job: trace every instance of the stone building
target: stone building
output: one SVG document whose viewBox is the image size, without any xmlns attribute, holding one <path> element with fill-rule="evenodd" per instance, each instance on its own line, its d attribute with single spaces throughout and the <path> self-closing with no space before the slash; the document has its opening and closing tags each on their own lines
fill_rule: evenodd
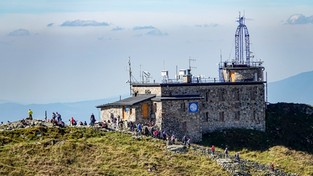
<svg viewBox="0 0 313 176">
<path fill-rule="evenodd" d="M 191 69 L 180 70 L 176 78 L 172 80 L 168 79 L 168 71 L 162 71 L 163 83 L 132 83 L 131 88 L 133 95 L 128 98 L 112 103 L 97 106 L 101 111 L 101 120 L 110 120 L 114 117 L 121 119 L 138 123 L 147 123 L 153 121 L 160 130 L 164 130 L 170 134 L 174 133 L 180 140 L 185 134 L 191 137 L 193 142 L 198 142 L 202 140 L 202 135 L 213 131 L 233 128 L 254 129 L 256 130 L 265 131 L 265 87 L 266 81 L 264 81 L 262 62 L 251 62 L 249 57 L 245 59 L 236 57 L 236 60 L 221 62 L 219 66 L 220 80 L 215 80 L 210 82 L 199 77 L 193 77 L 191 73 Z M 246 31 L 244 36 L 239 36 L 244 32 L 236 32 L 236 37 L 250 37 Z M 240 16 L 238 31 L 241 27 L 246 28 Z M 245 45 L 236 43 L 236 46 L 248 46 L 250 41 L 246 39 L 237 40 L 249 42 Z M 246 56 L 249 56 L 249 49 L 237 48 L 240 51 L 248 51 Z M 239 57 L 244 55 L 239 52 L 237 52 Z"/>
<path fill-rule="evenodd" d="M 101 120 L 111 120 L 112 116 L 137 123 L 146 123 L 153 121 L 161 130 L 165 130 L 169 133 L 173 133 L 180 138 L 185 134 L 190 135 L 193 141 L 201 141 L 203 133 L 232 128 L 238 128 L 253 129 L 265 131 L 265 111 L 264 88 L 264 82 L 227 82 L 205 83 L 194 83 L 171 83 L 149 84 L 133 84 L 132 87 L 136 95 L 126 99 L 112 103 L 98 106 L 101 110 Z"/>
</svg>

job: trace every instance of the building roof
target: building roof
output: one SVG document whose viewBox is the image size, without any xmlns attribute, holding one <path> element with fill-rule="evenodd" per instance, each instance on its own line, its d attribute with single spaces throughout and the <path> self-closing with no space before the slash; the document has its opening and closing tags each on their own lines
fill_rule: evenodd
<svg viewBox="0 0 313 176">
<path fill-rule="evenodd" d="M 199 96 L 193 95 L 195 96 L 190 96 L 186 95 L 188 96 L 178 96 L 162 97 L 158 96 L 154 98 L 152 98 L 152 101 L 156 101 L 169 100 L 199 100 L 204 98 Z"/>
<path fill-rule="evenodd" d="M 245 82 L 215 82 L 191 83 L 133 83 L 132 86 L 135 87 L 177 87 L 200 86 L 216 86 L 233 85 L 257 85 L 266 83 L 266 81 L 247 81 Z"/>
<path fill-rule="evenodd" d="M 153 94 L 139 94 L 136 96 L 134 96 L 124 99 L 111 103 L 100 105 L 96 106 L 96 108 L 110 107 L 115 106 L 131 106 L 137 104 L 141 102 L 155 97 L 157 95 Z"/>
</svg>

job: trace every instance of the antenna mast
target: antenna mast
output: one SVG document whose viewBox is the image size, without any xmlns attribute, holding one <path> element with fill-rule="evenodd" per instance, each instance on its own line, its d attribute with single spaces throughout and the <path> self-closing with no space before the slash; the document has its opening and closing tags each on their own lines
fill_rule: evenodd
<svg viewBox="0 0 313 176">
<path fill-rule="evenodd" d="M 128 83 L 129 81 L 130 95 L 132 95 L 132 76 L 131 65 L 131 61 L 129 56 L 129 63 L 128 61 L 129 67 L 129 79 Z"/>
<path fill-rule="evenodd" d="M 245 24 L 245 17 L 243 16 L 239 13 L 239 17 L 237 21 L 239 24 L 236 31 L 235 36 L 235 60 L 237 64 L 243 64 L 250 65 L 250 46 L 249 33 L 246 25 Z M 244 54 L 244 48 L 245 50 L 245 57 Z"/>
</svg>

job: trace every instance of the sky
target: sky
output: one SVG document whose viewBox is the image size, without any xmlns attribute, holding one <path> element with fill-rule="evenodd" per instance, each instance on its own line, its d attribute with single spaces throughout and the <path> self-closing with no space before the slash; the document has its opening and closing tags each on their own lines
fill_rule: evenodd
<svg viewBox="0 0 313 176">
<path fill-rule="evenodd" d="M 234 53 L 235 33 L 237 26 L 236 20 L 240 12 L 245 15 L 248 29 L 250 34 L 251 50 L 254 56 L 254 60 L 263 60 L 269 82 L 277 81 L 307 71 L 313 71 L 313 0 L 307 0 L 218 0 L 214 1 L 196 0 L 170 0 L 166 1 L 154 0 L 58 0 L 51 1 L 43 0 L 12 0 L 8 1 L 0 0 L 0 7 L 0 74 L 0 102 L 5 101 L 28 104 L 38 103 L 71 102 L 106 98 L 120 95 L 125 96 L 129 95 L 128 78 L 128 60 L 131 59 L 133 74 L 136 80 L 140 81 L 140 72 L 145 71 L 151 74 L 151 81 L 161 82 L 161 70 L 168 70 L 171 78 L 175 75 L 176 67 L 183 69 L 189 67 L 189 59 L 194 59 L 191 63 L 193 75 L 203 75 L 211 78 L 218 77 L 218 65 L 221 55 L 223 60 L 234 60 Z"/>
</svg>

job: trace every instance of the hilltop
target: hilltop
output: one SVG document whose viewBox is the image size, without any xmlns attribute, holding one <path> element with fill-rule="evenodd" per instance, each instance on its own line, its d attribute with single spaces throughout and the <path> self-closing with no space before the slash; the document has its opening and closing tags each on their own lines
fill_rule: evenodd
<svg viewBox="0 0 313 176">
<path fill-rule="evenodd" d="M 191 153 L 181 154 L 177 154 L 165 151 L 165 142 L 149 137 L 136 140 L 130 135 L 117 132 L 105 132 L 91 128 L 57 128 L 35 127 L 34 128 L 22 129 L 1 132 L 1 137 L 2 145 L 0 148 L 0 175 L 203 175 L 227 175 L 227 172 L 223 170 L 213 161 L 208 159 L 204 156 L 196 156 Z M 149 169 L 154 166 L 155 170 L 149 172 Z"/>
<path fill-rule="evenodd" d="M 135 138 L 131 135 L 118 132 L 109 132 L 91 128 L 78 128 L 68 127 L 64 128 L 54 127 L 38 126 L 34 127 L 0 131 L 0 175 L 231 175 L 207 155 L 190 150 L 186 153 L 174 153 L 167 151 L 165 141 L 149 137 Z M 222 152 L 226 145 L 229 149 L 232 156 L 237 152 L 241 153 L 242 158 L 262 164 L 263 168 L 273 161 L 276 167 L 290 173 L 296 173 L 300 175 L 313 175 L 313 152 L 311 147 L 313 139 L 313 108 L 309 105 L 280 103 L 268 105 L 267 116 L 266 133 L 249 130 L 227 130 L 220 132 L 209 133 L 205 136 L 206 140 L 199 144 L 193 144 L 191 148 L 207 148 L 213 144 L 216 145 L 217 151 Z M 254 168 L 244 168 L 254 175 L 265 175 L 269 172 L 255 170 Z"/>
</svg>

